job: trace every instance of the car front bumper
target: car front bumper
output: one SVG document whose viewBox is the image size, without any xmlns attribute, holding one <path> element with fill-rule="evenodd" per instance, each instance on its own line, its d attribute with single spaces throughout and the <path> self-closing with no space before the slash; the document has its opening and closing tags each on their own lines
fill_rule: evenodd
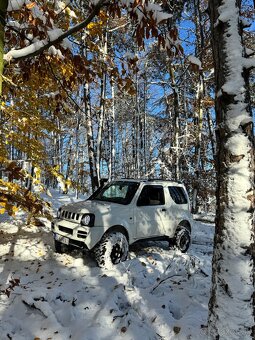
<svg viewBox="0 0 255 340">
<path fill-rule="evenodd" d="M 101 239 L 105 231 L 103 227 L 87 227 L 80 224 L 60 219 L 55 219 L 52 223 L 51 227 L 54 237 L 54 239 L 62 243 L 72 245 L 77 247 L 86 249 L 91 250 Z"/>
</svg>

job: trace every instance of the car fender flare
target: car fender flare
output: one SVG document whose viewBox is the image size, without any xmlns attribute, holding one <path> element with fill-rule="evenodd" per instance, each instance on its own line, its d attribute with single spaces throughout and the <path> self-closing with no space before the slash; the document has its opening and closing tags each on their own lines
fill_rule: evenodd
<svg viewBox="0 0 255 340">
<path fill-rule="evenodd" d="M 104 234 L 104 235 L 107 234 L 108 234 L 114 231 L 120 232 L 126 236 L 128 242 L 129 244 L 129 234 L 127 230 L 124 226 L 120 225 L 115 225 L 113 226 L 108 229 L 107 230 Z"/>
<path fill-rule="evenodd" d="M 186 220 L 182 220 L 178 225 L 177 229 L 176 230 L 180 229 L 181 226 L 182 228 L 182 226 L 187 228 L 191 234 L 191 226 L 190 222 Z"/>
</svg>

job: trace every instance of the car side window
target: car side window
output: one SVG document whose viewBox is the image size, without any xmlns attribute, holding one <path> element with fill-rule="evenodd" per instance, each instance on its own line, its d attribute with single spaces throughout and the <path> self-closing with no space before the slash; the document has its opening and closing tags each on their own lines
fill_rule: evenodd
<svg viewBox="0 0 255 340">
<path fill-rule="evenodd" d="M 159 186 L 145 185 L 142 190 L 139 197 L 137 202 L 137 206 L 145 206 L 160 205 L 164 205 L 165 203 L 164 191 L 162 186 Z"/>
<path fill-rule="evenodd" d="M 170 195 L 173 200 L 176 204 L 187 204 L 188 202 L 186 195 L 183 188 L 182 187 L 178 187 L 172 186 L 170 187 L 168 187 Z"/>
</svg>

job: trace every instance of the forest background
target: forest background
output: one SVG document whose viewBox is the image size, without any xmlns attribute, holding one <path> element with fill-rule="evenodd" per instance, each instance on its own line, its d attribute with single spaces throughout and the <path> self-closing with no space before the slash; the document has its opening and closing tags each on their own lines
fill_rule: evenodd
<svg viewBox="0 0 255 340">
<path fill-rule="evenodd" d="M 194 1 L 165 2 L 163 10 L 170 15 L 157 26 L 157 19 L 143 30 L 123 9 L 110 8 L 102 9 L 97 17 L 82 30 L 36 56 L 27 57 L 28 47 L 37 39 L 53 39 L 88 16 L 90 9 L 89 4 L 83 1 L 67 2 L 35 2 L 15 1 L 10 3 L 5 28 L 5 48 L 6 54 L 1 116 L 1 142 L 2 178 L 7 180 L 11 196 L 2 208 L 12 213 L 18 205 L 30 211 L 32 207 L 38 213 L 42 213 L 42 204 L 32 193 L 32 187 L 36 185 L 39 190 L 60 186 L 66 192 L 70 186 L 83 193 L 95 190 L 102 177 L 112 178 L 141 178 L 156 177 L 184 181 L 190 193 L 193 212 L 197 212 L 199 208 L 206 211 L 215 209 L 215 129 L 213 60 L 210 39 L 210 26 L 206 1 Z M 171 43 L 168 50 L 159 45 L 167 34 Z M 249 18 L 252 14 L 252 8 L 247 4 L 244 14 Z M 251 46 L 253 33 L 249 32 L 246 36 L 247 43 Z M 14 55 L 12 49 L 24 51 Z"/>
<path fill-rule="evenodd" d="M 215 130 L 213 57 L 211 43 L 211 35 L 207 1 L 165 1 L 162 7 L 156 8 L 158 16 L 146 14 L 147 27 L 141 25 L 141 18 L 136 18 L 137 14 L 123 9 L 114 4 L 100 11 L 99 16 L 87 21 L 86 29 L 80 30 L 55 46 L 51 46 L 43 53 L 34 53 L 31 48 L 38 50 L 39 39 L 49 42 L 87 18 L 91 9 L 89 2 L 84 1 L 68 2 L 59 1 L 45 2 L 17 1 L 9 2 L 5 31 L 5 62 L 4 85 L 2 94 L 1 125 L 1 177 L 7 179 L 11 194 L 8 198 L 8 204 L 1 206 L 2 211 L 15 212 L 17 205 L 29 210 L 34 206 L 34 213 L 42 213 L 43 203 L 32 194 L 32 186 L 36 185 L 39 190 L 60 186 L 66 192 L 71 185 L 79 193 L 94 191 L 98 187 L 101 178 L 141 178 L 156 177 L 184 181 L 190 193 L 193 213 L 199 210 L 208 211 L 215 208 L 215 159 L 216 151 Z M 253 8 L 250 2 L 243 4 L 242 15 L 252 23 Z M 254 32 L 248 29 L 244 36 L 247 48 L 252 49 L 254 42 Z M 11 184 L 15 178 L 19 180 L 17 185 Z M 94 17 L 97 12 L 94 7 Z"/>
<path fill-rule="evenodd" d="M 162 1 L 161 5 L 145 1 L 52 1 L 2 0 L 0 6 L 0 32 L 1 114 L 0 149 L 1 213 L 7 212 L 12 216 L 20 208 L 26 210 L 30 216 L 48 215 L 47 203 L 40 199 L 40 193 L 59 186 L 65 193 L 72 186 L 78 194 L 95 190 L 104 176 L 110 179 L 122 177 L 146 177 L 169 178 L 183 181 L 187 187 L 192 201 L 192 212 L 205 211 L 215 211 L 215 196 L 218 197 L 216 227 L 217 242 L 221 243 L 226 229 L 226 211 L 233 199 L 229 193 L 231 170 L 240 171 L 247 180 L 243 191 L 252 206 L 239 208 L 247 212 L 247 234 L 249 238 L 247 255 L 254 265 L 254 224 L 251 220 L 254 208 L 254 146 L 252 108 L 254 101 L 254 62 L 247 61 L 254 53 L 254 32 L 248 28 L 252 23 L 254 8 L 250 1 L 236 2 L 231 0 L 221 1 Z M 232 107 L 241 104 L 247 115 L 238 120 Z M 242 70 L 238 69 L 238 60 L 231 64 L 235 50 L 239 53 L 242 48 L 240 63 Z M 231 86 L 223 88 L 222 84 L 227 83 L 230 74 Z M 237 147 L 237 138 L 246 147 Z M 237 226 L 239 221 L 233 217 L 233 227 Z M 216 115 L 214 107 L 214 97 L 216 97 Z M 228 296 L 228 285 L 223 285 Z M 232 18 L 238 19 L 233 26 Z M 232 85 L 236 79 L 237 89 Z M 238 129 L 233 125 L 238 121 Z M 232 116 L 234 124 L 229 123 Z"/>
</svg>

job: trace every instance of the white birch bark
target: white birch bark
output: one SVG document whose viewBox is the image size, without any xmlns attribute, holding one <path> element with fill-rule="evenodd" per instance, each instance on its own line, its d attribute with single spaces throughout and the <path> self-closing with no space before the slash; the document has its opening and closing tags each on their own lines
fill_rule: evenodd
<svg viewBox="0 0 255 340">
<path fill-rule="evenodd" d="M 254 142 L 252 118 L 249 108 L 248 75 L 247 66 L 253 64 L 246 58 L 242 40 L 240 20 L 240 2 L 233 0 L 210 0 L 209 5 L 212 30 L 212 37 L 215 66 L 216 86 L 217 143 L 217 206 L 216 229 L 213 262 L 212 289 L 209 307 L 208 334 L 210 339 L 230 340 L 255 339 L 254 286 L 254 265 L 255 261 L 254 232 Z"/>
<path fill-rule="evenodd" d="M 205 91 L 205 84 L 204 79 L 203 72 L 200 68 L 198 78 L 196 96 L 197 109 L 196 112 L 196 134 L 195 157 L 195 175 L 193 187 L 192 204 L 192 212 L 197 214 L 198 208 L 198 200 L 200 172 L 202 140 L 202 132 L 204 111 L 203 102 Z M 196 57 L 203 63 L 204 47 L 204 33 L 202 25 L 201 8 L 200 4 L 200 0 L 195 0 L 194 3 L 195 18 L 196 36 Z"/>
<path fill-rule="evenodd" d="M 115 139 L 115 97 L 114 80 L 112 76 L 111 83 L 111 94 L 112 98 L 111 117 L 109 127 L 109 140 L 110 148 L 109 167 L 109 179 L 113 180 L 115 173 L 115 156 L 116 152 Z"/>
<path fill-rule="evenodd" d="M 102 71 L 101 88 L 100 101 L 100 105 L 98 121 L 97 145 L 96 154 L 96 166 L 97 180 L 99 186 L 100 184 L 100 179 L 101 177 L 100 172 L 100 168 L 102 153 L 102 142 L 103 130 L 105 111 L 106 88 L 106 72 L 104 64 L 105 64 L 107 56 L 108 50 L 108 41 L 107 26 L 106 29 L 105 33 L 103 37 L 103 50 L 102 67 L 103 67 Z"/>
</svg>

